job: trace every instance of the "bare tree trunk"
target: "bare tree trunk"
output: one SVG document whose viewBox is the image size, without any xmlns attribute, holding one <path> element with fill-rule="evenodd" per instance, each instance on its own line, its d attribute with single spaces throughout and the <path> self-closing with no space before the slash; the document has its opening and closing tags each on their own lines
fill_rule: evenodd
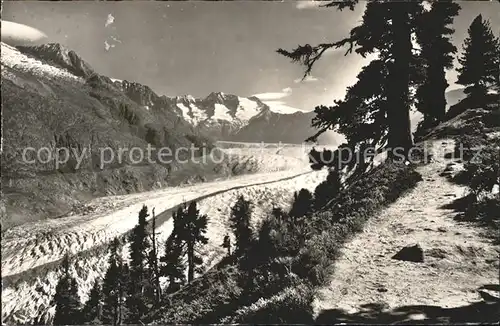
<svg viewBox="0 0 500 326">
<path fill-rule="evenodd" d="M 155 210 L 153 207 L 152 214 L 152 239 L 153 261 L 153 266 L 155 293 L 155 305 L 158 305 L 160 301 L 161 291 L 159 280 L 158 256 L 157 252 L 156 241 L 156 231 L 155 233 L 156 226 L 155 222 L 156 222 Z"/>
<path fill-rule="evenodd" d="M 412 55 L 411 30 L 409 22 L 409 3 L 401 2 L 394 4 L 391 10 L 392 16 L 392 27 L 394 35 L 394 42 L 392 50 L 392 54 L 394 61 L 389 75 L 390 81 L 390 85 L 388 95 L 388 102 L 387 115 L 389 127 L 388 144 L 390 151 L 390 157 L 394 159 L 394 153 L 403 154 L 406 158 L 409 151 L 413 145 L 411 134 L 411 130 L 409 109 L 410 62 Z"/>
<path fill-rule="evenodd" d="M 188 283 L 192 283 L 191 282 L 194 278 L 194 243 L 190 240 L 188 244 Z"/>
</svg>

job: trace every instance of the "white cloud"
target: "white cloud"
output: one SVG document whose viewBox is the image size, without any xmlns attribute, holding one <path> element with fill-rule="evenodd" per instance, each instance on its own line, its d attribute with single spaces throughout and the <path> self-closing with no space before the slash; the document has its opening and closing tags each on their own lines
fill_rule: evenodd
<svg viewBox="0 0 500 326">
<path fill-rule="evenodd" d="M 302 79 L 302 78 L 295 79 L 294 82 L 294 83 L 309 82 L 314 82 L 320 80 L 317 78 L 313 76 L 309 75 L 303 80 Z"/>
<path fill-rule="evenodd" d="M 113 24 L 115 19 L 113 15 L 112 14 L 108 14 L 107 19 L 105 25 L 105 27 L 107 27 L 112 24 Z"/>
<path fill-rule="evenodd" d="M 114 44 L 110 44 L 106 41 L 104 41 L 105 49 L 107 52 L 110 48 L 114 48 L 115 46 Z"/>
<path fill-rule="evenodd" d="M 280 92 L 267 92 L 269 93 L 264 93 L 256 94 L 252 95 L 264 101 L 267 100 L 275 100 L 287 97 L 289 95 L 288 93 Z"/>
<path fill-rule="evenodd" d="M 2 20 L 1 33 L 1 41 L 7 44 L 12 46 L 25 45 L 35 45 L 43 43 L 47 41 L 47 35 L 39 30 L 32 27 L 26 25 L 13 22 L 7 21 Z"/>
<path fill-rule="evenodd" d="M 268 105 L 271 110 L 272 111 L 278 113 L 287 114 L 291 114 L 297 112 L 303 112 L 303 110 L 298 109 L 294 107 L 292 107 L 288 105 L 283 101 L 264 101 L 265 104 Z"/>
<path fill-rule="evenodd" d="M 296 9 L 308 9 L 317 8 L 321 5 L 321 1 L 316 1 L 313 0 L 309 1 L 297 1 Z"/>
<path fill-rule="evenodd" d="M 290 96 L 292 93 L 292 88 L 290 87 L 286 87 L 280 92 L 269 92 L 251 95 L 258 98 L 263 101 L 270 101 L 277 100 Z"/>
<path fill-rule="evenodd" d="M 121 43 L 122 43 L 121 40 L 120 40 L 117 38 L 113 36 L 111 36 L 111 39 L 116 42 Z"/>
</svg>

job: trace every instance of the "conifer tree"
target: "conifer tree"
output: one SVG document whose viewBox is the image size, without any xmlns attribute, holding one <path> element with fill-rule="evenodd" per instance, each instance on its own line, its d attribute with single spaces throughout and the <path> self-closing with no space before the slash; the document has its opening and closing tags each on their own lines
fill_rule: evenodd
<svg viewBox="0 0 500 326">
<path fill-rule="evenodd" d="M 338 170 L 333 169 L 330 170 L 326 180 L 321 183 L 315 188 L 314 199 L 314 206 L 316 210 L 323 208 L 327 203 L 338 195 L 342 190 L 342 185 L 340 173 L 339 174 Z"/>
<path fill-rule="evenodd" d="M 148 311 L 147 305 L 152 297 L 151 295 L 153 287 L 151 283 L 150 271 L 147 267 L 148 250 L 150 247 L 148 230 L 147 229 L 148 224 L 147 217 L 149 216 L 147 207 L 144 205 L 140 211 L 138 217 L 138 223 L 134 228 L 129 238 L 130 245 L 129 254 L 129 284 L 126 301 L 128 310 L 127 323 L 135 324 L 140 323 L 143 318 Z"/>
<path fill-rule="evenodd" d="M 289 215 L 293 220 L 294 223 L 297 223 L 301 221 L 301 218 L 311 213 L 313 208 L 313 196 L 309 190 L 303 188 L 297 193 L 296 191 L 294 194 L 294 200 L 292 206 L 290 210 Z"/>
<path fill-rule="evenodd" d="M 89 298 L 84 305 L 82 312 L 82 317 L 84 322 L 94 324 L 100 324 L 101 313 L 102 309 L 102 298 L 101 287 L 100 283 L 98 279 L 96 279 L 92 288 L 89 295 Z"/>
<path fill-rule="evenodd" d="M 334 107 L 318 106 L 315 110 L 316 116 L 313 120 L 313 126 L 320 130 L 307 140 L 315 141 L 319 135 L 330 129 L 337 129 L 346 136 L 349 146 L 357 150 L 363 143 L 372 147 L 387 145 L 390 150 L 389 158 L 396 160 L 406 158 L 413 144 L 411 131 L 409 110 L 413 100 L 412 89 L 421 80 L 421 72 L 418 67 L 418 56 L 414 53 L 411 40 L 416 24 L 416 18 L 423 12 L 422 3 L 413 1 L 379 1 L 368 2 L 360 25 L 352 29 L 349 37 L 337 42 L 320 44 L 316 46 L 307 45 L 298 47 L 291 52 L 281 49 L 277 52 L 306 66 L 305 77 L 310 73 L 313 66 L 327 50 L 350 45 L 346 53 L 351 53 L 355 46 L 355 52 L 364 57 L 368 54 L 377 54 L 378 58 L 370 62 L 358 75 L 358 82 L 347 89 L 345 100 L 334 101 Z M 335 7 L 340 10 L 347 8 L 353 11 L 359 0 L 348 0 L 340 2 L 329 2 L 323 7 Z"/>
<path fill-rule="evenodd" d="M 227 233 L 224 237 L 222 245 L 222 247 L 226 249 L 227 251 L 227 255 L 230 256 L 231 254 L 231 244 L 230 237 Z"/>
<path fill-rule="evenodd" d="M 56 287 L 56 292 L 53 301 L 55 303 L 56 307 L 53 323 L 55 325 L 77 325 L 82 323 L 80 311 L 80 299 L 78 295 L 78 289 L 76 279 L 72 277 L 69 270 L 70 262 L 69 254 L 67 254 L 63 257 L 62 266 L 63 273 Z"/>
<path fill-rule="evenodd" d="M 186 282 L 184 258 L 186 253 L 184 240 L 184 227 L 185 217 L 187 213 L 187 207 L 185 203 L 178 206 L 177 211 L 172 214 L 172 217 L 174 226 L 172 231 L 165 244 L 165 255 L 160 258 L 160 274 L 163 276 L 168 278 L 169 282 L 167 292 L 171 293 L 177 290 Z"/>
<path fill-rule="evenodd" d="M 116 238 L 111 242 L 110 249 L 110 255 L 108 260 L 109 264 L 103 280 L 102 290 L 103 302 L 101 318 L 102 323 L 106 324 L 119 325 L 123 322 L 123 299 L 125 295 L 125 291 L 127 284 L 126 272 L 121 253 L 120 239 Z"/>
<path fill-rule="evenodd" d="M 476 106 L 481 106 L 485 104 L 485 100 L 489 89 L 494 89 L 500 92 L 500 76 L 499 66 L 500 64 L 500 41 L 492 32 L 488 21 L 483 20 L 482 15 L 478 15 L 471 24 L 468 30 L 468 36 L 464 42 L 463 51 L 462 55 L 458 60 L 462 67 L 457 68 L 457 72 L 459 73 L 457 83 L 466 87 L 464 91 Z"/>
<path fill-rule="evenodd" d="M 204 236 L 207 230 L 208 217 L 205 215 L 201 215 L 198 209 L 195 200 L 189 204 L 183 225 L 183 233 L 185 237 L 184 240 L 186 244 L 188 269 L 188 284 L 194 279 L 195 269 L 202 264 L 203 260 L 200 256 L 196 255 L 195 250 L 196 246 L 199 245 L 207 244 L 209 239 Z"/>
<path fill-rule="evenodd" d="M 417 38 L 421 48 L 421 55 L 425 70 L 425 77 L 416 94 L 418 102 L 416 107 L 425 116 L 419 128 L 426 128 L 433 127 L 444 119 L 446 108 L 445 90 L 449 86 L 446 79 L 446 70 L 453 68 L 453 61 L 454 55 L 457 51 L 456 47 L 452 44 L 450 38 L 454 31 L 451 25 L 455 16 L 459 14 L 460 6 L 451 0 L 432 1 L 430 10 L 424 11 L 417 20 L 417 26 L 416 30 Z"/>
<path fill-rule="evenodd" d="M 152 276 L 151 283 L 153 284 L 154 300 L 154 306 L 158 305 L 160 301 L 161 291 L 160 283 L 159 278 L 160 276 L 158 258 L 158 254 L 156 236 L 157 233 L 155 232 L 156 226 L 156 218 L 154 209 L 153 207 L 152 214 L 153 216 L 151 220 L 152 221 L 151 226 L 151 249 L 148 256 L 148 263 L 151 270 L 151 278 Z"/>
<path fill-rule="evenodd" d="M 184 251 L 182 245 L 178 242 L 171 241 L 167 240 L 165 247 L 165 254 L 160 259 L 160 275 L 168 278 L 169 284 L 167 289 L 167 293 L 175 292 L 177 290 L 186 282 L 185 272 L 186 268 L 184 262 Z"/>
<path fill-rule="evenodd" d="M 252 204 L 250 200 L 246 200 L 241 194 L 234 205 L 231 209 L 231 213 L 229 218 L 230 226 L 233 231 L 236 240 L 234 253 L 238 255 L 242 254 L 246 250 L 247 250 L 251 242 L 252 238 L 252 231 L 250 223 L 252 212 Z"/>
</svg>

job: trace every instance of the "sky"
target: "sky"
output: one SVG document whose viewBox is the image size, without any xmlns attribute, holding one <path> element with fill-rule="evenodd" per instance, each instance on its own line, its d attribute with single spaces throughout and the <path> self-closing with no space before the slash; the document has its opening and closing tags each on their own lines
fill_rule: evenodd
<svg viewBox="0 0 500 326">
<path fill-rule="evenodd" d="M 345 94 L 345 88 L 355 82 L 357 73 L 368 61 L 355 54 L 344 56 L 344 50 L 332 51 L 315 64 L 311 76 L 302 82 L 303 67 L 276 53 L 278 47 L 290 50 L 299 45 L 338 41 L 349 34 L 350 29 L 359 23 L 364 7 L 361 3 L 354 12 L 347 10 L 340 12 L 331 8 L 320 8 L 312 1 L 242 1 L 220 2 L 183 1 L 177 2 L 135 1 L 112 2 L 90 1 L 54 2 L 23 1 L 3 1 L 2 19 L 30 26 L 46 34 L 49 42 L 60 43 L 75 51 L 99 73 L 113 78 L 139 82 L 149 86 L 161 95 L 174 96 L 191 94 L 196 97 L 204 97 L 213 91 L 244 96 L 256 95 L 269 104 L 309 111 L 319 104 L 328 105 Z M 493 30 L 498 36 L 500 29 L 500 2 L 460 2 L 462 9 L 459 16 L 455 18 L 453 42 L 460 49 L 470 23 L 480 13 L 490 21 Z M 448 73 L 450 89 L 455 88 L 456 73 Z"/>
</svg>

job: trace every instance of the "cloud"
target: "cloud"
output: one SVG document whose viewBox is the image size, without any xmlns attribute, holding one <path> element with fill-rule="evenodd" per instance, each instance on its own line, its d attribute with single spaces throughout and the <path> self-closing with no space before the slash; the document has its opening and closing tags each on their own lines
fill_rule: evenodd
<svg viewBox="0 0 500 326">
<path fill-rule="evenodd" d="M 296 9 L 310 9 L 317 8 L 321 5 L 321 1 L 316 1 L 313 0 L 309 1 L 297 1 Z"/>
<path fill-rule="evenodd" d="M 114 44 L 110 44 L 106 41 L 104 41 L 105 49 L 107 51 L 109 51 L 110 48 L 114 48 L 115 46 Z"/>
<path fill-rule="evenodd" d="M 1 33 L 1 41 L 7 44 L 12 46 L 25 45 L 35 45 L 40 44 L 46 41 L 47 35 L 39 30 L 32 27 L 26 25 L 13 22 L 7 21 L 2 20 Z"/>
<path fill-rule="evenodd" d="M 107 19 L 105 25 L 105 27 L 107 27 L 112 24 L 113 24 L 115 19 L 113 15 L 112 14 L 108 14 Z"/>
<path fill-rule="evenodd" d="M 121 40 L 120 40 L 117 38 L 113 36 L 110 36 L 113 41 L 120 43 L 122 43 Z"/>
<path fill-rule="evenodd" d="M 292 93 L 292 88 L 290 87 L 286 87 L 280 92 L 269 92 L 251 95 L 258 98 L 263 101 L 270 101 L 277 100 L 290 96 Z"/>
<path fill-rule="evenodd" d="M 303 110 L 292 107 L 288 105 L 283 101 L 264 101 L 265 104 L 268 105 L 271 110 L 272 111 L 278 113 L 287 114 L 291 114 L 297 112 L 304 112 Z"/>
<path fill-rule="evenodd" d="M 294 82 L 294 83 L 309 82 L 314 82 L 319 80 L 319 79 L 311 75 L 308 75 L 303 81 L 302 78 L 295 79 Z"/>
</svg>

